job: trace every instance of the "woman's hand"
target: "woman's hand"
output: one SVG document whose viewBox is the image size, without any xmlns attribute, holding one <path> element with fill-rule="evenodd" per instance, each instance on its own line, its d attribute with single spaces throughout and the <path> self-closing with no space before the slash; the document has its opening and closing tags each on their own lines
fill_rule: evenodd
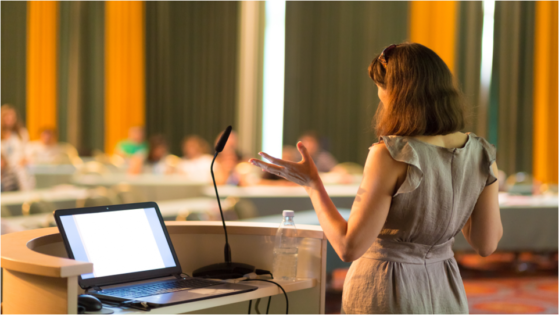
<svg viewBox="0 0 559 315">
<path fill-rule="evenodd" d="M 261 168 L 262 170 L 281 177 L 285 179 L 305 187 L 314 187 L 320 180 L 316 166 L 312 158 L 309 154 L 305 146 L 300 142 L 297 143 L 297 148 L 301 154 L 302 158 L 301 162 L 292 162 L 272 157 L 262 151 L 258 154 L 273 163 L 267 163 L 260 160 L 254 159 L 249 160 L 250 163 Z"/>
</svg>

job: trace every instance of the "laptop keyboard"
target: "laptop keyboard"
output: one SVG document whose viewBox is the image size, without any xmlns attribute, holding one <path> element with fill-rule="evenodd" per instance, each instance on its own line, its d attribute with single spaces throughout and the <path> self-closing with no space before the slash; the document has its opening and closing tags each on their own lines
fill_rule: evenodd
<svg viewBox="0 0 559 315">
<path fill-rule="evenodd" d="M 187 278 L 185 279 L 178 279 L 133 286 L 121 288 L 109 289 L 103 290 L 97 293 L 104 295 L 128 299 L 134 299 L 149 296 L 180 291 L 207 287 L 215 285 L 224 284 L 221 282 L 195 278 Z"/>
</svg>

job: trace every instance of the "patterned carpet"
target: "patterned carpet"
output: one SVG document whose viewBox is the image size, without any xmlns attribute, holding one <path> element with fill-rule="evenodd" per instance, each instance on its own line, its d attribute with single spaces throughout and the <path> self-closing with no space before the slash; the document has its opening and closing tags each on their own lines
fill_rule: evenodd
<svg viewBox="0 0 559 315">
<path fill-rule="evenodd" d="M 469 305 L 470 313 L 475 314 L 558 314 L 558 283 L 557 274 L 552 275 L 527 277 L 522 276 L 502 277 L 502 275 L 497 278 L 464 279 L 464 284 L 468 299 Z M 332 314 L 339 313 L 341 306 L 341 285 L 345 276 L 346 270 L 337 270 L 332 274 L 332 278 L 326 294 L 326 313 Z"/>
<path fill-rule="evenodd" d="M 522 278 L 488 279 L 464 280 L 464 284 L 468 298 L 470 313 L 475 314 L 501 313 L 512 314 L 558 314 L 558 281 L 556 277 L 538 277 L 536 278 Z"/>
</svg>

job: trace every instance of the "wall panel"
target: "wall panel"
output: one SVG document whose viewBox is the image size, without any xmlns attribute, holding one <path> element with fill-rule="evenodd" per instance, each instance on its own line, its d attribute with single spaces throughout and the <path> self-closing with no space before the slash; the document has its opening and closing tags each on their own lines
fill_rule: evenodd
<svg viewBox="0 0 559 315">
<path fill-rule="evenodd" d="M 146 126 L 148 135 L 159 133 L 166 135 L 172 153 L 182 155 L 180 145 L 183 137 L 189 134 L 198 134 L 211 143 L 227 125 L 232 125 L 235 131 L 236 113 L 235 107 L 236 97 L 237 63 L 238 2 L 183 2 L 161 1 L 146 3 L 146 52 L 147 56 L 146 71 Z"/>
<path fill-rule="evenodd" d="M 27 11 L 27 2 L 9 1 L 2 1 L 1 4 L 1 91 L 1 104 L 10 103 L 16 108 L 20 118 L 25 122 L 26 106 L 26 51 Z"/>
<path fill-rule="evenodd" d="M 284 131 L 284 144 L 295 145 L 298 138 L 304 132 L 313 130 L 323 137 L 324 146 L 341 162 L 348 161 L 364 163 L 370 146 L 377 141 L 371 126 L 374 113 L 379 102 L 375 84 L 368 76 L 367 68 L 373 57 L 388 45 L 405 41 L 408 34 L 408 2 L 310 2 L 288 1 L 286 17 L 286 57 Z"/>
</svg>

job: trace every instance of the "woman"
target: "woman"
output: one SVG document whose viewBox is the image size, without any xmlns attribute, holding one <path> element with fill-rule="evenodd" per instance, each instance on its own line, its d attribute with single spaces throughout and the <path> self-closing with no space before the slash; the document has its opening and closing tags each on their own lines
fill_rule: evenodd
<svg viewBox="0 0 559 315">
<path fill-rule="evenodd" d="M 1 181 L 0 190 L 1 192 L 18 191 L 19 189 L 19 181 L 16 174 L 12 169 L 7 160 L 3 154 L 1 154 Z"/>
<path fill-rule="evenodd" d="M 5 104 L 1 106 L 1 152 L 6 157 L 7 161 L 16 174 L 22 190 L 28 190 L 33 188 L 35 179 L 28 174 L 25 168 L 26 163 L 25 154 L 26 146 L 29 140 L 29 135 L 27 131 L 18 120 L 17 114 L 15 108 L 9 104 Z"/>
<path fill-rule="evenodd" d="M 251 159 L 250 163 L 304 186 L 311 199 L 321 225 L 328 239 L 340 257 L 346 262 L 353 261 L 344 284 L 342 312 L 349 313 L 469 313 L 465 291 L 451 247 L 455 236 L 461 230 L 472 247 L 482 256 L 490 255 L 496 248 L 502 232 L 498 201 L 497 167 L 495 163 L 495 149 L 483 139 L 471 133 L 467 134 L 459 132 L 464 126 L 464 112 L 459 92 L 453 84 L 452 76 L 446 64 L 431 50 L 419 44 L 405 43 L 388 47 L 370 64 L 369 73 L 379 89 L 380 105 L 376 115 L 376 132 L 381 141 L 372 146 L 368 155 L 361 184 L 347 222 L 341 216 L 327 194 L 313 162 L 304 146 L 297 143 L 303 159 L 297 163 L 276 159 L 264 153 L 259 153 L 274 164 Z"/>
</svg>

